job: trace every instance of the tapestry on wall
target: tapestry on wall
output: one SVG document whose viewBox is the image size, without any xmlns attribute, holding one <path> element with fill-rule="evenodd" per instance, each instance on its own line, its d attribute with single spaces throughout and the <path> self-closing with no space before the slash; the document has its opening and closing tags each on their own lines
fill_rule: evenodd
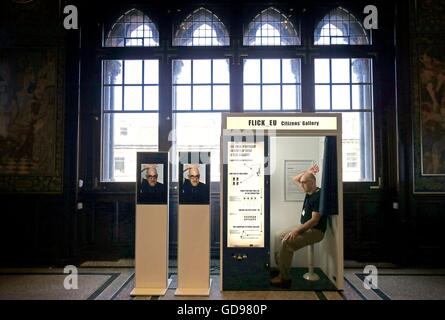
<svg viewBox="0 0 445 320">
<path fill-rule="evenodd" d="M 415 73 L 414 78 L 415 95 L 414 100 L 415 111 L 414 128 L 415 151 L 414 158 L 414 192 L 425 193 L 444 192 L 445 188 L 445 47 L 421 45 L 417 48 Z"/>
<path fill-rule="evenodd" d="M 443 19 L 445 12 L 445 0 L 412 0 L 414 6 L 412 12 L 415 13 L 411 15 L 410 21 L 415 24 L 415 30 L 420 33 L 424 34 L 441 33 L 445 30 L 445 19 Z"/>
<path fill-rule="evenodd" d="M 62 191 L 62 153 L 63 130 L 62 93 L 63 73 L 57 49 L 51 48 L 34 48 L 30 49 L 1 49 L 0 55 L 0 192 L 58 193 Z"/>
</svg>

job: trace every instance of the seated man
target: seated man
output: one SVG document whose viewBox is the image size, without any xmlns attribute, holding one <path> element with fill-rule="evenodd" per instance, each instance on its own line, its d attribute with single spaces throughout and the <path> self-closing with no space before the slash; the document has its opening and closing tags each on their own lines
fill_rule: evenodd
<svg viewBox="0 0 445 320">
<path fill-rule="evenodd" d="M 322 216 L 319 211 L 320 193 L 321 189 L 317 187 L 315 174 L 319 171 L 318 165 L 313 165 L 308 169 L 293 177 L 293 181 L 306 193 L 300 220 L 301 225 L 297 226 L 293 226 L 280 233 L 275 242 L 281 245 L 279 251 L 275 255 L 275 259 L 279 270 L 279 274 L 271 279 L 271 285 L 284 288 L 291 288 L 291 283 L 290 270 L 294 252 L 304 247 L 318 242 L 323 239 L 327 221 L 326 217 Z"/>
<path fill-rule="evenodd" d="M 194 166 L 185 169 L 189 171 L 188 175 L 188 179 L 184 180 L 182 193 L 183 191 L 182 203 L 187 204 L 204 204 L 209 203 L 209 190 L 208 186 L 200 181 L 200 175 L 199 168 Z"/>
<path fill-rule="evenodd" d="M 155 167 L 149 167 L 142 170 L 146 170 L 146 174 L 144 179 L 142 181 L 141 186 L 139 192 L 139 202 L 144 203 L 164 203 L 166 200 L 166 192 L 165 188 L 163 184 L 157 181 L 158 177 L 157 171 Z"/>
</svg>

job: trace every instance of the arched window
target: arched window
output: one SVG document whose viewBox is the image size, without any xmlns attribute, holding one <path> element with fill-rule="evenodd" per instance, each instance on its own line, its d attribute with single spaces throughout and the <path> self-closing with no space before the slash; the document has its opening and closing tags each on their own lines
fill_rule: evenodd
<svg viewBox="0 0 445 320">
<path fill-rule="evenodd" d="M 230 68 L 229 59 L 225 58 L 222 51 L 220 58 L 205 57 L 206 49 L 202 48 L 199 58 L 173 59 L 172 64 L 172 102 L 174 135 L 172 136 L 173 142 L 173 172 L 172 177 L 175 182 L 178 176 L 178 170 L 176 158 L 179 152 L 198 151 L 211 151 L 211 182 L 219 181 L 219 139 L 221 123 L 221 112 L 230 110 Z M 210 11 L 201 7 L 192 13 L 179 25 L 172 41 L 174 46 L 228 46 L 230 42 L 228 32 L 219 18 Z"/>
<path fill-rule="evenodd" d="M 246 111 L 290 111 L 301 110 L 301 63 L 300 58 L 292 58 L 280 55 L 276 49 L 271 48 L 265 50 L 269 56 L 261 59 L 255 57 L 243 59 L 243 109 Z M 253 20 L 248 24 L 244 31 L 243 42 L 244 46 L 276 46 L 299 45 L 300 39 L 296 30 L 292 22 L 283 14 L 275 8 L 270 7 L 257 14 Z"/>
<path fill-rule="evenodd" d="M 362 24 L 346 9 L 338 7 L 327 14 L 317 25 L 314 32 L 314 45 L 367 45 L 371 44 L 371 34 L 363 28 Z"/>
<path fill-rule="evenodd" d="M 134 56 L 129 60 L 125 54 L 117 54 L 112 58 L 102 59 L 102 122 L 101 181 L 108 182 L 127 182 L 136 180 L 134 168 L 137 151 L 158 151 L 159 97 L 159 59 L 150 58 L 146 55 Z M 112 26 L 104 43 L 106 47 L 159 46 L 159 33 L 154 23 L 138 9 L 131 9 L 119 18 Z"/>
<path fill-rule="evenodd" d="M 173 41 L 174 46 L 229 46 L 229 35 L 227 29 L 217 16 L 207 9 L 201 7 L 188 16 L 186 18 L 179 26 L 175 34 Z"/>
<path fill-rule="evenodd" d="M 131 9 L 119 18 L 112 26 L 104 42 L 106 47 L 116 47 L 139 46 L 159 46 L 159 33 L 155 25 L 150 18 L 145 15 L 139 10 L 135 9 Z"/>
<path fill-rule="evenodd" d="M 374 130 L 373 61 L 364 50 L 362 57 L 351 57 L 346 52 L 344 57 L 334 57 L 314 58 L 315 102 L 315 110 L 321 112 L 342 112 L 343 127 L 349 129 L 343 131 L 343 181 L 374 181 Z M 370 36 L 357 19 L 345 9 L 338 7 L 325 16 L 317 25 L 314 35 L 315 45 L 371 45 Z"/>
<path fill-rule="evenodd" d="M 354 58 L 343 49 L 342 57 L 333 57 L 327 56 L 314 59 L 315 112 L 342 112 L 343 128 L 349 128 L 343 131 L 343 181 L 357 182 L 362 181 L 374 181 L 374 101 L 373 60 L 369 56 L 368 51 L 364 49 L 361 56 L 354 55 Z M 341 7 L 337 7 L 324 16 L 318 23 L 314 31 L 314 45 L 371 45 L 371 33 L 364 29 L 359 20 L 347 10 Z"/>
<path fill-rule="evenodd" d="M 137 151 L 147 151 L 154 152 L 158 151 L 158 138 L 159 86 L 159 59 L 137 59 L 124 60 L 103 60 L 102 107 L 102 180 L 107 182 L 120 181 L 135 181 L 136 177 L 134 169 Z"/>
<path fill-rule="evenodd" d="M 292 22 L 288 18 L 275 8 L 271 7 L 258 14 L 248 25 L 244 33 L 243 44 L 246 46 L 277 46 L 296 45 L 300 45 L 300 39 L 296 30 Z"/>
<path fill-rule="evenodd" d="M 230 69 L 229 58 L 219 59 L 174 59 L 172 66 L 172 78 L 173 126 L 174 130 L 173 145 L 174 150 L 173 159 L 181 152 L 196 151 L 211 151 L 211 181 L 215 182 L 219 181 L 219 163 L 221 112 L 226 112 L 230 110 Z M 173 161 L 173 179 L 177 179 L 178 173 L 177 160 Z"/>
</svg>

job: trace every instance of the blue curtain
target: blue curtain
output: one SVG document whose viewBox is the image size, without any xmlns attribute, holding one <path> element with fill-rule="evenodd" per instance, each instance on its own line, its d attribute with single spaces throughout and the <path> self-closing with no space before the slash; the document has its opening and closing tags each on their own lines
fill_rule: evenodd
<svg viewBox="0 0 445 320">
<path fill-rule="evenodd" d="M 324 148 L 324 158 L 322 175 L 322 179 L 320 199 L 320 213 L 327 216 L 330 215 L 334 215 L 338 214 L 338 191 L 337 158 L 336 137 L 331 136 L 325 137 Z"/>
</svg>

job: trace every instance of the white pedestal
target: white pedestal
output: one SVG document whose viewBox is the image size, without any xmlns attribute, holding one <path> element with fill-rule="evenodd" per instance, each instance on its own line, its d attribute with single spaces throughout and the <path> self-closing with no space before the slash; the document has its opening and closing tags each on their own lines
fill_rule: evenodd
<svg viewBox="0 0 445 320">
<path fill-rule="evenodd" d="M 210 205 L 179 205 L 178 212 L 178 285 L 174 295 L 201 296 L 209 296 L 211 283 L 210 274 Z"/>
<path fill-rule="evenodd" d="M 308 272 L 303 275 L 303 277 L 305 280 L 312 281 L 317 281 L 319 280 L 319 276 L 314 272 L 314 244 L 312 244 L 308 246 Z"/>
<path fill-rule="evenodd" d="M 210 279 L 209 286 L 206 288 L 177 288 L 175 292 L 175 295 L 178 296 L 209 296 L 210 294 L 210 290 L 212 282 L 212 279 Z"/>
<path fill-rule="evenodd" d="M 135 257 L 135 287 L 131 293 L 132 296 L 144 295 L 164 295 L 171 281 L 168 280 L 168 204 L 161 205 L 136 205 L 136 234 Z"/>
<path fill-rule="evenodd" d="M 136 288 L 136 287 L 132 290 L 130 295 L 133 296 L 161 296 L 165 295 L 166 292 L 172 281 L 171 279 L 168 279 L 168 282 L 166 287 L 158 288 Z"/>
</svg>

